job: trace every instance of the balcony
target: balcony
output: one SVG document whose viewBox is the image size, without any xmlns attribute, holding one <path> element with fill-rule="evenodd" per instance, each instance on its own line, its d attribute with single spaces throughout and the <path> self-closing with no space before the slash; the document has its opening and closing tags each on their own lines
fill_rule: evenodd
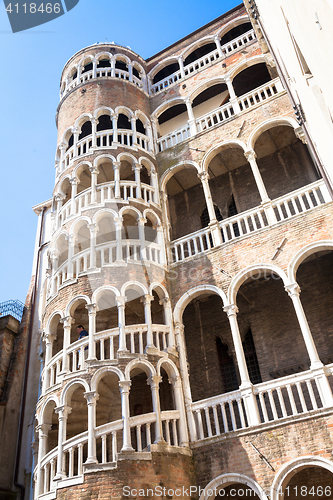
<svg viewBox="0 0 333 500">
<path fill-rule="evenodd" d="M 198 72 L 215 63 L 220 57 L 219 51 L 216 49 L 184 67 L 184 78 L 191 77 L 194 73 Z M 252 42 L 256 39 L 254 30 L 251 30 L 222 46 L 221 48 L 223 56 L 227 57 Z M 152 85 L 150 89 L 150 95 L 155 95 L 178 81 L 182 78 L 181 70 L 179 70 L 164 79 Z"/>
<path fill-rule="evenodd" d="M 162 137 L 157 140 L 158 151 L 161 152 L 191 137 L 216 125 L 224 123 L 254 107 L 281 95 L 285 92 L 282 86 L 279 77 L 271 81 L 236 99 L 236 105 L 240 110 L 236 109 L 235 104 L 228 103 L 210 112 L 195 120 L 195 133 L 191 134 L 190 124 L 188 124 Z"/>
<path fill-rule="evenodd" d="M 239 238 L 249 236 L 265 228 L 293 218 L 306 212 L 310 211 L 331 201 L 323 179 L 313 183 L 274 200 L 267 206 L 263 207 L 259 206 L 218 223 L 219 230 L 224 244 Z M 172 263 L 177 263 L 203 253 L 217 246 L 214 242 L 214 234 L 212 229 L 208 227 L 196 232 L 173 241 L 170 246 Z"/>
</svg>

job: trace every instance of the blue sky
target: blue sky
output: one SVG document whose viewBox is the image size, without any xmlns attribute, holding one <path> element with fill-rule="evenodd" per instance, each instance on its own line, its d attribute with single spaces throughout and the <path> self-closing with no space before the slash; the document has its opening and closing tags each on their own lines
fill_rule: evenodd
<svg viewBox="0 0 333 500">
<path fill-rule="evenodd" d="M 24 302 L 30 280 L 37 221 L 37 217 L 32 210 L 32 206 L 51 198 L 54 181 L 54 161 L 57 137 L 55 122 L 55 113 L 59 100 L 59 81 L 64 64 L 75 52 L 88 45 L 106 41 L 128 46 L 146 59 L 242 2 L 233 0 L 170 0 L 166 2 L 147 0 L 123 0 L 116 2 L 109 0 L 80 0 L 79 4 L 68 13 L 44 25 L 19 33 L 12 33 L 3 2 L 0 3 L 0 35 L 1 75 L 0 84 L 1 108 L 0 121 L 1 155 L 0 199 L 1 231 L 0 260 L 1 264 L 0 281 L 0 302 L 11 299 L 18 299 Z M 33 0 L 39 5 L 41 0 Z"/>
</svg>

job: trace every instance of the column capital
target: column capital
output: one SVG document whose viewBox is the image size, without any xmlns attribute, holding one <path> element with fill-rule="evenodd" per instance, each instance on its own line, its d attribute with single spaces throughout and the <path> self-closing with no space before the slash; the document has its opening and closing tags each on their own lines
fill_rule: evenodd
<svg viewBox="0 0 333 500">
<path fill-rule="evenodd" d="M 198 172 L 197 175 L 199 179 L 203 182 L 208 182 L 209 178 L 209 175 L 207 171 L 201 171 L 203 172 Z"/>
<path fill-rule="evenodd" d="M 68 144 L 67 144 L 63 142 L 61 142 L 58 147 L 59 147 L 60 150 L 65 150 L 63 149 L 67 148 Z"/>
<path fill-rule="evenodd" d="M 153 296 L 149 294 L 145 294 L 142 298 L 142 300 L 146 306 L 147 305 L 150 304 L 154 299 L 154 297 Z"/>
<path fill-rule="evenodd" d="M 152 375 L 154 376 L 150 376 L 147 380 L 147 383 L 152 389 L 157 388 L 159 388 L 159 385 L 162 380 L 162 377 L 158 375 Z"/>
<path fill-rule="evenodd" d="M 257 156 L 254 150 L 249 150 L 245 152 L 244 153 L 245 158 L 249 161 L 252 161 L 256 159 L 257 157 Z"/>
<path fill-rule="evenodd" d="M 92 224 L 87 224 L 87 226 L 89 229 L 91 233 L 97 233 L 99 229 L 97 223 L 90 223 Z"/>
<path fill-rule="evenodd" d="M 57 202 L 62 201 L 67 197 L 65 195 L 61 193 L 56 193 L 54 197 Z"/>
<path fill-rule="evenodd" d="M 303 144 L 307 144 L 307 142 L 306 138 L 305 133 L 302 127 L 301 126 L 294 129 L 294 132 L 297 138 L 301 140 Z"/>
<path fill-rule="evenodd" d="M 286 290 L 289 296 L 289 297 L 293 298 L 294 297 L 299 297 L 301 290 L 298 284 L 297 283 L 293 283 L 289 285 L 287 285 L 285 286 L 285 290 Z"/>
<path fill-rule="evenodd" d="M 72 129 L 72 133 L 73 135 L 76 134 L 80 134 L 80 128 L 76 126 L 77 127 L 73 127 Z"/>
<path fill-rule="evenodd" d="M 185 328 L 183 323 L 179 322 L 176 322 L 175 325 L 175 327 L 177 331 L 177 333 L 182 333 L 184 332 L 184 328 Z"/>
<path fill-rule="evenodd" d="M 181 388 L 182 388 L 182 385 L 180 376 L 175 375 L 171 375 L 173 376 L 169 377 L 169 381 L 172 385 L 174 389 Z"/>
<path fill-rule="evenodd" d="M 116 227 L 116 229 L 121 229 L 123 224 L 123 218 L 120 216 L 116 217 L 114 217 L 114 223 Z"/>
<path fill-rule="evenodd" d="M 125 307 L 126 299 L 126 297 L 124 296 L 117 296 L 116 298 L 117 306 L 120 307 Z"/>
<path fill-rule="evenodd" d="M 142 167 L 143 166 L 139 163 L 135 162 L 132 166 L 132 169 L 133 171 L 138 170 L 140 171 Z"/>
<path fill-rule="evenodd" d="M 159 300 L 159 304 L 164 306 L 165 307 L 171 307 L 171 302 L 169 297 L 164 297 Z"/>
<path fill-rule="evenodd" d="M 156 168 L 155 166 L 151 166 L 150 171 L 147 173 L 150 175 L 156 175 L 157 171 L 156 173 Z"/>
<path fill-rule="evenodd" d="M 89 169 L 92 175 L 93 174 L 97 174 L 98 176 L 99 172 L 98 167 L 96 166 L 90 166 Z"/>
<path fill-rule="evenodd" d="M 83 394 L 86 400 L 88 405 L 95 405 L 96 403 L 99 398 L 99 394 L 95 391 L 88 391 L 90 392 L 86 392 Z"/>
<path fill-rule="evenodd" d="M 115 161 L 117 162 L 113 162 L 113 167 L 117 169 L 119 169 L 121 165 L 121 162 L 119 161 Z"/>
<path fill-rule="evenodd" d="M 235 305 L 237 304 L 231 304 L 223 307 L 223 311 L 227 313 L 228 317 L 235 316 L 236 316 L 239 311 L 237 306 Z"/>
<path fill-rule="evenodd" d="M 78 179 L 74 177 L 75 178 L 70 179 L 70 182 L 72 186 L 74 185 L 78 185 L 79 183 Z"/>
<path fill-rule="evenodd" d="M 123 380 L 118 382 L 121 394 L 128 394 L 131 386 L 131 380 Z"/>
<path fill-rule="evenodd" d="M 45 343 L 48 344 L 52 344 L 56 337 L 56 335 L 50 332 L 43 332 L 42 338 Z"/>
<path fill-rule="evenodd" d="M 75 322 L 74 318 L 70 317 L 72 316 L 67 316 L 65 317 L 60 319 L 60 324 L 61 322 L 64 326 L 64 328 L 69 327 Z"/>
<path fill-rule="evenodd" d="M 59 258 L 60 254 L 60 252 L 59 251 L 55 249 L 55 251 L 54 249 L 51 253 L 51 259 L 54 260 Z"/>
<path fill-rule="evenodd" d="M 231 84 L 232 82 L 232 80 L 230 74 L 226 74 L 224 77 L 225 83 L 228 84 L 228 83 Z"/>
<path fill-rule="evenodd" d="M 145 225 L 147 221 L 145 217 L 138 217 L 137 219 L 138 225 L 143 226 Z"/>
<path fill-rule="evenodd" d="M 52 424 L 44 423 L 36 426 L 36 429 L 39 433 L 39 437 L 47 437 L 48 433 L 51 429 L 52 428 Z"/>
<path fill-rule="evenodd" d="M 94 117 L 90 120 L 92 124 L 93 125 L 97 125 L 99 123 L 99 119 Z"/>
<path fill-rule="evenodd" d="M 70 243 L 74 243 L 76 239 L 76 235 L 72 233 L 73 234 L 69 234 L 68 237 L 68 242 Z"/>
<path fill-rule="evenodd" d="M 67 419 L 68 415 L 71 413 L 72 409 L 72 408 L 66 405 L 62 405 L 62 406 L 57 407 L 54 409 L 57 414 L 58 412 L 59 418 L 59 420 L 63 419 Z"/>
<path fill-rule="evenodd" d="M 84 307 L 88 310 L 88 314 L 91 315 L 95 315 L 97 311 L 97 307 L 96 303 L 91 303 L 93 304 L 88 304 Z"/>
</svg>

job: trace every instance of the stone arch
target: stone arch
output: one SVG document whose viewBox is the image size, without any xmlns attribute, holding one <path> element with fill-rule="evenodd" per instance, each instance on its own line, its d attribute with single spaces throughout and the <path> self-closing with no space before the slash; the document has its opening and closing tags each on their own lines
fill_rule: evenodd
<svg viewBox="0 0 333 500">
<path fill-rule="evenodd" d="M 307 245 L 298 251 L 294 256 L 288 266 L 288 270 L 287 272 L 290 282 L 296 282 L 296 275 L 298 268 L 305 259 L 310 255 L 315 252 L 323 251 L 328 250 L 333 250 L 333 240 L 320 240 Z"/>
<path fill-rule="evenodd" d="M 73 173 L 73 177 L 77 179 L 79 182 L 79 175 L 86 165 L 88 168 L 92 168 L 93 164 L 89 161 L 84 160 L 86 161 L 81 162 L 74 168 Z"/>
<path fill-rule="evenodd" d="M 333 474 L 333 463 L 330 461 L 322 457 L 309 455 L 310 456 L 304 456 L 293 460 L 284 465 L 279 471 L 276 475 L 272 484 L 271 489 L 271 500 L 281 500 L 281 493 L 284 487 L 291 478 L 298 472 L 305 468 L 312 467 L 318 467 L 323 468 L 327 470 Z"/>
<path fill-rule="evenodd" d="M 122 217 L 125 213 L 129 213 L 133 212 L 137 215 L 137 219 L 138 218 L 142 217 L 142 212 L 141 214 L 140 210 L 133 206 L 129 207 L 130 206 L 123 206 L 119 212 L 119 217 Z"/>
<path fill-rule="evenodd" d="M 135 281 L 129 281 L 125 283 L 124 283 L 121 289 L 121 295 L 124 296 L 126 292 L 126 290 L 131 289 L 129 288 L 135 289 L 140 292 L 144 295 L 148 294 L 148 290 L 147 289 L 142 283 Z"/>
<path fill-rule="evenodd" d="M 120 296 L 120 294 L 119 290 L 115 287 L 111 285 L 104 285 L 95 290 L 92 297 L 92 303 L 96 303 L 100 297 L 100 296 L 103 292 L 104 291 L 110 291 L 114 293 L 116 297 Z"/>
<path fill-rule="evenodd" d="M 86 380 L 82 379 L 78 378 L 80 379 L 75 379 L 68 383 L 64 388 L 61 395 L 60 401 L 60 405 L 67 405 L 69 399 L 77 388 L 81 385 L 85 390 L 85 392 L 90 392 L 90 388 L 88 383 Z"/>
<path fill-rule="evenodd" d="M 130 380 L 131 373 L 133 369 L 138 368 L 139 368 L 143 371 L 144 371 L 147 376 L 147 377 L 154 376 L 156 375 L 156 371 L 153 365 L 148 361 L 143 359 L 139 359 L 139 360 L 134 359 L 128 363 L 125 369 L 125 380 Z"/>
<path fill-rule="evenodd" d="M 87 216 L 81 216 L 70 226 L 69 233 L 70 235 L 75 234 L 75 233 L 77 226 L 79 227 L 81 222 L 83 221 L 87 223 L 87 224 L 91 224 L 91 219 Z"/>
<path fill-rule="evenodd" d="M 132 110 L 126 106 L 118 106 L 115 108 L 115 112 L 118 117 L 119 117 L 120 114 L 124 114 L 129 120 L 132 118 L 134 118 L 134 114 Z"/>
<path fill-rule="evenodd" d="M 107 114 L 111 116 L 114 112 L 114 110 L 112 108 L 104 106 L 98 108 L 94 111 L 93 116 L 96 119 L 98 119 L 101 115 L 106 114 Z"/>
<path fill-rule="evenodd" d="M 172 56 L 165 59 L 159 63 L 149 72 L 148 76 L 152 79 L 156 76 L 155 75 L 165 67 L 169 65 L 174 63 L 178 63 L 178 57 L 176 56 Z"/>
<path fill-rule="evenodd" d="M 103 378 L 104 375 L 110 372 L 115 373 L 118 377 L 120 382 L 125 380 L 125 376 L 124 373 L 117 367 L 107 366 L 99 369 L 95 372 L 91 380 L 91 391 L 97 391 L 99 381 Z"/>
<path fill-rule="evenodd" d="M 150 122 L 148 117 L 140 110 L 136 110 L 134 113 L 134 117 L 141 120 L 144 126 L 150 126 Z"/>
<path fill-rule="evenodd" d="M 82 301 L 84 301 L 88 304 L 92 303 L 88 296 L 84 295 L 78 295 L 72 299 L 67 305 L 65 311 L 65 316 L 71 316 L 72 310 L 76 302 L 84 300 Z"/>
<path fill-rule="evenodd" d="M 91 54 L 85 54 L 80 60 L 78 64 L 79 65 L 77 66 L 82 68 L 84 63 L 88 60 L 90 60 L 90 62 L 92 62 L 95 56 Z"/>
<path fill-rule="evenodd" d="M 110 61 L 112 57 L 110 53 L 105 51 L 106 52 L 100 52 L 96 54 L 95 53 L 95 58 L 98 63 L 102 58 L 108 58 Z"/>
<path fill-rule="evenodd" d="M 199 166 L 196 162 L 192 161 L 182 161 L 165 171 L 164 173 L 160 179 L 161 191 L 165 191 L 167 183 L 174 174 L 183 169 L 188 168 L 194 167 L 198 172 L 199 173 L 200 172 L 200 168 Z"/>
<path fill-rule="evenodd" d="M 210 482 L 208 483 L 200 497 L 199 500 L 213 500 L 215 497 L 215 492 L 222 489 L 231 484 L 235 483 L 249 487 L 256 493 L 261 500 L 267 500 L 267 497 L 263 489 L 259 486 L 257 482 L 247 476 L 243 474 L 233 473 L 227 473 L 219 476 Z"/>
<path fill-rule="evenodd" d="M 149 174 L 150 176 L 152 172 L 152 171 L 156 170 L 156 168 L 152 161 L 145 157 L 141 157 L 138 159 L 138 163 L 146 168 Z"/>
<path fill-rule="evenodd" d="M 131 61 L 128 56 L 125 56 L 127 55 L 120 53 L 118 53 L 114 55 L 114 57 L 115 61 L 119 60 L 125 62 L 127 65 L 131 63 Z"/>
<path fill-rule="evenodd" d="M 105 154 L 98 155 L 94 160 L 94 164 L 93 162 L 94 167 L 98 167 L 101 161 L 105 158 L 111 161 L 111 162 L 115 162 L 116 161 L 115 157 L 110 154 L 105 153 Z"/>
<path fill-rule="evenodd" d="M 234 277 L 230 283 L 227 296 L 229 304 L 235 304 L 238 291 L 242 284 L 249 278 L 258 274 L 258 272 L 265 271 L 269 271 L 274 274 L 278 275 L 282 280 L 285 287 L 290 283 L 287 276 L 283 270 L 277 266 L 267 263 L 259 263 L 250 266 L 238 272 Z"/>
<path fill-rule="evenodd" d="M 218 154 L 219 150 L 229 146 L 231 147 L 234 146 L 239 147 L 244 150 L 244 154 L 246 152 L 247 148 L 246 144 L 242 141 L 237 139 L 234 139 L 225 141 L 222 142 L 217 144 L 207 151 L 204 156 L 201 162 L 201 169 L 204 171 L 208 171 L 208 168 L 209 164 L 215 155 Z"/>
<path fill-rule="evenodd" d="M 161 376 L 160 375 L 161 368 L 163 367 L 167 373 L 169 378 L 173 376 L 179 378 L 180 376 L 179 372 L 176 365 L 175 364 L 172 360 L 164 358 L 160 358 L 156 366 L 156 369 L 157 375 Z"/>
<path fill-rule="evenodd" d="M 55 407 L 59 407 L 59 404 L 60 406 L 58 395 L 54 394 L 46 398 L 41 407 L 37 413 L 37 418 L 39 425 L 46 423 L 51 423 L 47 421 L 47 417 L 45 413 L 46 409 L 46 408 L 51 401 L 55 402 Z"/>
<path fill-rule="evenodd" d="M 156 110 L 152 113 L 152 117 L 158 119 L 158 118 L 163 112 L 172 107 L 178 104 L 184 104 L 185 106 L 185 99 L 178 97 L 169 100 L 163 103 L 155 109 Z"/>
<path fill-rule="evenodd" d="M 145 209 L 143 213 L 143 217 L 146 219 L 148 218 L 153 219 L 156 227 L 161 226 L 161 220 L 159 216 L 151 209 Z"/>
<path fill-rule="evenodd" d="M 162 291 L 165 298 L 169 299 L 169 295 L 164 285 L 158 282 L 154 282 L 150 284 L 149 288 L 149 292 L 151 295 L 153 291 L 157 289 L 159 289 Z"/>
<path fill-rule="evenodd" d="M 134 155 L 130 154 L 131 153 L 121 152 L 117 157 L 117 162 L 126 161 L 128 161 L 130 164 L 130 161 L 132 161 L 132 165 L 137 162 L 137 160 Z"/>
<path fill-rule="evenodd" d="M 225 76 L 217 76 L 205 82 L 201 83 L 195 87 L 188 97 L 192 104 L 194 100 L 194 99 L 205 90 L 217 84 L 225 84 Z"/>
<path fill-rule="evenodd" d="M 98 221 L 105 215 L 109 215 L 109 214 L 113 217 L 118 217 L 118 215 L 115 211 L 115 210 L 108 208 L 103 208 L 94 214 L 92 222 L 98 224 Z"/>
<path fill-rule="evenodd" d="M 61 143 L 68 145 L 68 141 L 70 137 L 73 133 L 73 126 L 69 126 L 63 133 L 60 142 Z"/>
<path fill-rule="evenodd" d="M 256 141 L 260 135 L 271 128 L 283 125 L 289 126 L 295 129 L 299 127 L 295 119 L 291 117 L 280 117 L 276 118 L 271 118 L 263 122 L 256 127 L 254 129 L 251 133 L 248 139 L 247 146 L 247 150 L 253 150 Z"/>
<path fill-rule="evenodd" d="M 213 285 L 200 285 L 191 289 L 186 292 L 182 296 L 178 301 L 174 309 L 174 319 L 175 323 L 182 323 L 182 316 L 184 311 L 186 307 L 192 300 L 200 295 L 205 292 L 210 292 L 219 296 L 222 300 L 224 306 L 228 305 L 228 300 L 226 295 L 224 291 Z"/>
<path fill-rule="evenodd" d="M 184 61 L 188 55 L 189 55 L 195 50 L 209 43 L 214 43 L 214 37 L 213 35 L 209 35 L 197 40 L 187 47 L 185 48 L 181 54 L 181 56 L 183 60 Z"/>
<path fill-rule="evenodd" d="M 233 28 L 238 26 L 246 22 L 250 22 L 250 19 L 248 15 L 244 15 L 230 21 L 221 28 L 217 33 L 217 34 L 219 37 L 220 38 Z"/>
<path fill-rule="evenodd" d="M 81 129 L 82 125 L 87 121 L 91 121 L 93 117 L 94 116 L 90 113 L 85 113 L 78 117 L 75 122 L 74 127 L 77 128 Z"/>
<path fill-rule="evenodd" d="M 228 73 L 232 81 L 239 73 L 247 68 L 257 64 L 263 63 L 267 63 L 264 55 L 257 55 L 249 59 L 243 60 L 234 67 L 233 66 L 232 70 Z"/>
</svg>

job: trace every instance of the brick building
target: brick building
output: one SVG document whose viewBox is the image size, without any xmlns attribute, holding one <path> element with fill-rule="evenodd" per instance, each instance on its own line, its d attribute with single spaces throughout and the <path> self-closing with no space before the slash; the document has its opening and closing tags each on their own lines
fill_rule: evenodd
<svg viewBox="0 0 333 500">
<path fill-rule="evenodd" d="M 61 78 L 57 123 L 56 176 L 52 199 L 35 207 L 40 220 L 36 250 L 36 312 L 22 443 L 20 482 L 26 486 L 26 498 L 52 499 L 147 498 L 219 498 L 225 495 L 266 499 L 333 498 L 332 431 L 333 310 L 332 203 L 328 190 L 288 96 L 281 83 L 272 55 L 259 43 L 244 6 L 239 6 L 145 61 L 129 48 L 101 43 L 82 49 L 66 63 Z M 78 326 L 82 325 L 89 334 L 78 340 Z"/>
</svg>

